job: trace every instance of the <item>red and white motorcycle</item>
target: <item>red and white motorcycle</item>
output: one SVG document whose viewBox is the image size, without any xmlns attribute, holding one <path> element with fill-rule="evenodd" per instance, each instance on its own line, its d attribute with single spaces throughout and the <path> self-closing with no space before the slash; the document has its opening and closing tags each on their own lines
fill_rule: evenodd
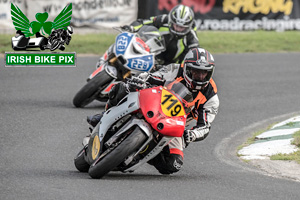
<svg viewBox="0 0 300 200">
<path fill-rule="evenodd" d="M 85 138 L 83 142 L 84 147 L 77 155 L 74 160 L 76 168 L 81 172 L 88 172 L 92 178 L 100 178 L 112 171 L 132 172 L 140 166 L 144 164 L 159 154 L 166 145 L 175 137 L 182 137 L 185 128 L 187 115 L 188 103 L 192 101 L 192 93 L 181 83 L 175 81 L 166 85 L 166 87 L 160 86 L 145 89 L 135 92 L 130 93 L 116 106 L 111 108 L 105 112 L 101 120 L 93 130 L 90 136 Z"/>
</svg>

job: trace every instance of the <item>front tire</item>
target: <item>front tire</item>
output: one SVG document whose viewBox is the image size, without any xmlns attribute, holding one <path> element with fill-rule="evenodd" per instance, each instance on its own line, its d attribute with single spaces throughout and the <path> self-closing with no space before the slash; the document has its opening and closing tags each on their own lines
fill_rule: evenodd
<svg viewBox="0 0 300 200">
<path fill-rule="evenodd" d="M 50 49 L 52 51 L 56 50 L 60 45 L 59 41 L 57 40 L 53 40 L 55 41 L 52 41 Z"/>
<path fill-rule="evenodd" d="M 91 165 L 88 172 L 91 177 L 95 179 L 97 179 L 101 178 L 120 164 L 129 156 L 140 148 L 145 140 L 147 139 L 146 135 L 141 131 L 139 127 L 136 127 L 132 133 L 113 150 L 103 158 L 97 163 L 95 165 Z"/>
<path fill-rule="evenodd" d="M 84 156 L 85 152 L 85 148 L 83 148 L 76 156 L 74 160 L 75 167 L 76 167 L 78 171 L 83 172 L 88 172 L 90 165 L 85 161 Z"/>
<path fill-rule="evenodd" d="M 98 91 L 104 89 L 102 88 L 114 79 L 104 71 L 106 70 L 103 70 L 83 86 L 79 92 L 77 93 L 73 99 L 73 103 L 75 107 L 83 107 L 92 102 L 95 98 L 94 96 Z"/>
</svg>

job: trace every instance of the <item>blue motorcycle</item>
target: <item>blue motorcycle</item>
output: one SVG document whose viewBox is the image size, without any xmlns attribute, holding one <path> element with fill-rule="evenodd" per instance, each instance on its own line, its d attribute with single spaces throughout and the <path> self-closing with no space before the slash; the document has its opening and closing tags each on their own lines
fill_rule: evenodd
<svg viewBox="0 0 300 200">
<path fill-rule="evenodd" d="M 116 38 L 115 42 L 107 51 L 103 57 L 107 57 L 106 61 L 102 64 L 91 74 L 87 80 L 88 81 L 78 92 L 73 99 L 73 103 L 75 107 L 83 107 L 95 100 L 106 102 L 108 99 L 108 94 L 113 85 L 117 84 L 119 82 L 138 74 L 142 72 L 149 72 L 155 70 L 155 56 L 165 50 L 164 44 L 158 31 L 153 31 L 154 27 L 149 28 L 145 26 L 140 29 L 137 33 L 124 32 L 121 28 L 114 28 L 121 32 Z"/>
</svg>

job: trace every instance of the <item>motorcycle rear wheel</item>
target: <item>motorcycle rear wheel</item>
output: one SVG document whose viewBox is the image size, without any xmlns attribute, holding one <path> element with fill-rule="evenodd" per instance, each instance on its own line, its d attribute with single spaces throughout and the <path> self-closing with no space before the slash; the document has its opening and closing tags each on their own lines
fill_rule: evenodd
<svg viewBox="0 0 300 200">
<path fill-rule="evenodd" d="M 86 162 L 84 158 L 85 148 L 83 148 L 76 156 L 74 159 L 74 163 L 76 168 L 77 168 L 78 171 L 83 172 L 88 172 L 90 165 Z"/>
<path fill-rule="evenodd" d="M 94 165 L 91 165 L 88 172 L 91 177 L 95 179 L 99 179 L 101 178 L 112 170 L 120 164 L 129 156 L 140 148 L 145 140 L 147 139 L 146 135 L 143 133 L 139 127 L 136 127 L 130 135 L 126 138 L 113 150 L 103 158 Z"/>
<path fill-rule="evenodd" d="M 113 79 L 110 75 L 109 76 L 105 70 L 103 70 L 83 86 L 73 99 L 73 103 L 75 107 L 83 107 L 87 105 L 92 102 L 96 98 L 95 95 L 97 92 L 105 88 L 103 87 L 105 86 L 113 80 Z"/>
</svg>

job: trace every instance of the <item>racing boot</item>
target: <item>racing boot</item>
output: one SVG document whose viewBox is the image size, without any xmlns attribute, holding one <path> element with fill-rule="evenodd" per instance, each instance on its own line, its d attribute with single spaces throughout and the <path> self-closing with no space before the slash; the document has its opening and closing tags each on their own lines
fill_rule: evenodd
<svg viewBox="0 0 300 200">
<path fill-rule="evenodd" d="M 91 116 L 87 116 L 87 122 L 93 127 L 95 127 L 100 121 L 103 116 L 103 115 L 105 111 L 103 112 L 102 113 Z"/>
</svg>

